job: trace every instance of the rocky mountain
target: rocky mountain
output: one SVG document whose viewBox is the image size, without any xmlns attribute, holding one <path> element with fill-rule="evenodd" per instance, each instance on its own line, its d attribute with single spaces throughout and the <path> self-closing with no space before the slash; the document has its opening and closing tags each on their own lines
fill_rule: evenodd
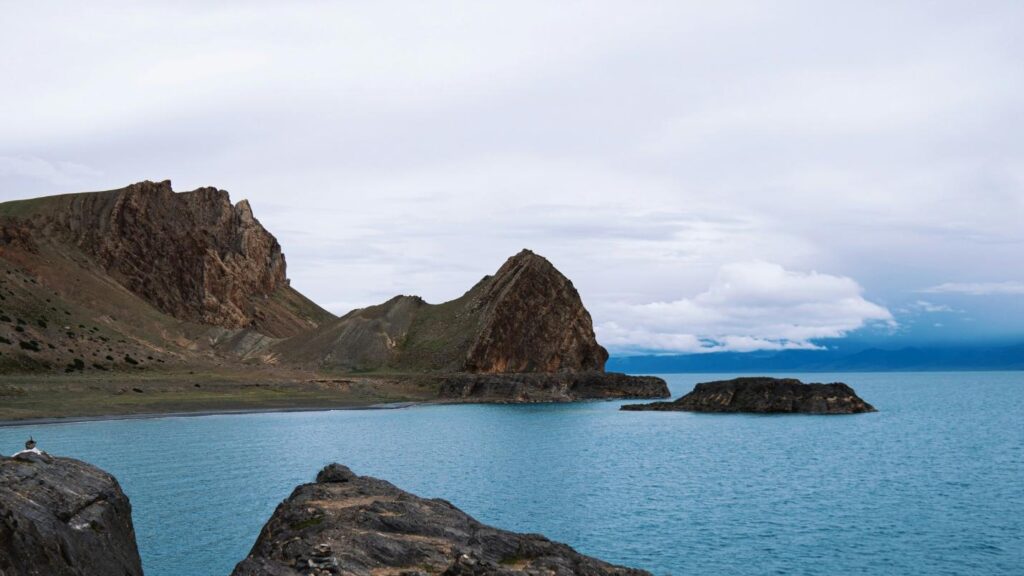
<svg viewBox="0 0 1024 576">
<path fill-rule="evenodd" d="M 253 350 L 273 339 L 294 336 L 335 318 L 289 286 L 285 260 L 277 240 L 259 224 L 245 200 L 232 205 L 228 193 L 211 187 L 175 194 L 169 181 L 144 182 L 113 191 L 62 195 L 0 204 L 0 365 L 75 371 L 135 369 L 149 365 L 214 361 Z"/>
<path fill-rule="evenodd" d="M 79 576 L 85 574 L 131 576 L 142 576 L 142 569 L 131 516 L 131 505 L 115 478 L 91 465 L 72 459 L 50 457 L 44 453 L 26 452 L 11 458 L 0 457 L 0 574 L 11 575 Z"/>
<path fill-rule="evenodd" d="M 29 371 L 85 374 L 104 379 L 103 372 L 237 372 L 258 384 L 261 371 L 274 370 L 286 381 L 316 380 L 315 373 L 369 373 L 402 379 L 441 374 L 452 378 L 429 379 L 383 400 L 420 399 L 429 394 L 423 383 L 440 391 L 439 398 L 464 401 L 560 401 L 585 398 L 667 397 L 666 385 L 603 373 L 608 354 L 596 341 L 592 320 L 572 282 L 543 257 L 524 249 L 456 300 L 434 305 L 414 296 L 398 296 L 382 304 L 353 311 L 338 319 L 290 287 L 281 245 L 256 219 L 246 200 L 233 204 L 227 192 L 212 187 L 174 193 L 169 181 L 145 181 L 117 190 L 56 196 L 0 204 L 0 373 Z M 141 403 L 159 411 L 161 403 L 192 407 L 185 389 L 176 385 Z M 82 386 L 72 382 L 75 395 L 123 394 L 146 389 L 135 386 Z M 18 383 L 0 388 L 0 395 L 33 406 L 32 389 Z M 236 397 L 273 401 L 266 393 L 249 388 L 230 391 Z M 496 378 L 466 378 L 466 374 L 492 375 Z M 499 383 L 498 375 L 513 375 Z"/>
<path fill-rule="evenodd" d="M 473 402 L 542 402 L 621 398 L 668 398 L 667 384 L 659 378 L 641 378 L 603 372 L 608 353 L 596 340 L 592 320 L 572 282 L 544 258 L 526 249 L 508 259 L 493 276 L 486 276 L 460 298 L 433 306 L 417 296 L 398 296 L 380 305 L 356 310 L 313 331 L 271 345 L 267 354 L 276 361 L 310 366 L 318 370 L 440 376 L 428 379 L 443 400 Z"/>
<path fill-rule="evenodd" d="M 506 261 L 493 276 L 486 276 L 460 298 L 432 306 L 416 296 L 398 296 L 380 305 L 354 311 L 309 333 L 275 345 L 272 350 L 283 358 L 324 368 L 348 371 L 387 370 L 421 372 L 427 371 L 489 373 L 510 373 L 602 371 L 608 354 L 596 341 L 591 318 L 573 284 L 546 259 L 528 250 L 524 250 Z"/>
<path fill-rule="evenodd" d="M 551 541 L 540 535 L 514 533 L 483 525 L 445 500 L 422 498 L 404 491 L 383 480 L 355 474 L 340 464 L 331 464 L 320 472 L 315 483 L 299 486 L 276 510 L 261 532 L 249 556 L 236 567 L 232 576 L 281 576 L 350 574 L 371 576 L 375 574 L 508 576 L 526 574 L 544 574 L 564 576 L 643 575 L 648 572 L 611 565 L 580 554 L 567 545 Z"/>
<path fill-rule="evenodd" d="M 851 414 L 877 411 L 874 407 L 862 400 L 851 387 L 843 383 L 822 384 L 818 383 L 806 384 L 796 379 L 781 379 L 766 377 L 743 377 L 729 380 L 698 383 L 691 392 L 672 402 L 657 402 L 646 404 L 623 405 L 620 409 L 631 411 L 684 411 L 733 413 L 737 412 L 766 413 Z"/>
</svg>

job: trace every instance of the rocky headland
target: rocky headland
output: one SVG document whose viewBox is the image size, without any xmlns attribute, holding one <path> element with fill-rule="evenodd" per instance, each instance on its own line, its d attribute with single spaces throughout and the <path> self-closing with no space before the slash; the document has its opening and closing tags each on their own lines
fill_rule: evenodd
<svg viewBox="0 0 1024 576">
<path fill-rule="evenodd" d="M 603 371 L 609 353 L 597 342 L 591 317 L 573 283 L 543 257 L 527 249 L 509 258 L 493 275 L 486 276 L 458 299 L 434 305 L 414 296 L 398 296 L 382 304 L 354 311 L 311 332 L 275 344 L 271 349 L 282 358 L 324 370 L 357 372 L 376 371 L 406 374 L 433 375 L 424 379 L 439 383 L 436 394 L 440 400 L 491 402 L 532 402 L 611 398 L 668 398 L 668 387 L 661 378 L 640 378 Z"/>
<path fill-rule="evenodd" d="M 0 575 L 31 575 L 64 576 L 99 575 L 142 576 L 142 569 L 131 516 L 131 505 L 114 477 L 88 464 L 74 459 L 53 457 L 37 450 L 26 450 L 10 458 L 0 457 Z"/>
<path fill-rule="evenodd" d="M 567 545 L 551 541 L 541 535 L 512 533 L 482 524 L 444 500 L 420 498 L 377 478 L 357 475 L 341 464 L 330 464 L 319 473 L 315 483 L 299 486 L 276 510 L 260 534 L 249 556 L 236 566 L 232 576 L 366 575 L 425 576 L 429 574 L 506 576 L 530 574 L 593 576 L 606 575 L 644 575 L 648 572 L 612 565 L 580 554 Z"/>
<path fill-rule="evenodd" d="M 574 284 L 544 257 L 524 249 L 457 299 L 435 305 L 405 294 L 336 318 L 291 287 L 281 244 L 257 221 L 247 200 L 233 202 L 226 191 L 210 187 L 175 193 L 169 181 L 144 181 L 120 189 L 0 203 L 0 420 L 73 416 L 284 407 L 328 407 L 410 401 L 538 402 L 606 398 L 665 398 L 669 392 L 663 382 L 603 372 L 608 354 L 596 339 L 591 318 Z"/>
<path fill-rule="evenodd" d="M 729 380 L 700 383 L 695 386 L 694 390 L 674 401 L 624 405 L 620 409 L 630 411 L 683 411 L 729 413 L 797 413 L 820 414 L 847 414 L 875 412 L 875 408 L 860 398 L 851 387 L 843 383 L 822 384 L 818 383 L 806 384 L 796 379 L 782 379 L 766 377 L 746 377 Z"/>
</svg>

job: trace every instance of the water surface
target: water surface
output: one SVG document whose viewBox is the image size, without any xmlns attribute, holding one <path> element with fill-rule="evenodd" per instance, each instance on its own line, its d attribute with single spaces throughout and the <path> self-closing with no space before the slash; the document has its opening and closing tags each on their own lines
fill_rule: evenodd
<svg viewBox="0 0 1024 576">
<path fill-rule="evenodd" d="M 150 576 L 226 575 L 244 557 L 276 505 L 299 483 L 311 481 L 322 465 L 339 460 L 359 473 L 379 476 L 420 495 L 446 498 L 481 521 L 512 530 L 539 532 L 609 561 L 645 568 L 659 574 L 1023 574 L 1024 558 L 1024 372 L 902 373 L 803 375 L 804 381 L 846 381 L 880 413 L 848 416 L 761 416 L 617 411 L 621 402 L 520 406 L 474 405 L 417 407 L 399 410 L 257 414 L 92 422 L 0 429 L 0 452 L 12 453 L 30 432 L 46 451 L 87 460 L 115 474 L 131 499 L 145 571 Z M 668 375 L 674 397 L 690 390 L 695 383 L 724 375 Z"/>
</svg>

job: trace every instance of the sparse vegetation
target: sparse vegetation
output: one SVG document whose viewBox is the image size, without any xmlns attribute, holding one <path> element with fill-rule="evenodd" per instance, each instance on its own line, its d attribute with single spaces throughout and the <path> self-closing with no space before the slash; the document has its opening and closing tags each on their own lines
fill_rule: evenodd
<svg viewBox="0 0 1024 576">
<path fill-rule="evenodd" d="M 41 350 L 39 342 L 33 340 L 28 341 L 20 341 L 19 344 L 21 349 L 37 352 Z"/>
</svg>

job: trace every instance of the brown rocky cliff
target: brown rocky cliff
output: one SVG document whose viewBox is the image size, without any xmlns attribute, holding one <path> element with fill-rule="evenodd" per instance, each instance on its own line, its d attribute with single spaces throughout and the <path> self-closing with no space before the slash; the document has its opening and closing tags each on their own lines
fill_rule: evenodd
<svg viewBox="0 0 1024 576">
<path fill-rule="evenodd" d="M 92 257 L 121 284 L 162 311 L 179 319 L 227 328 L 253 328 L 273 336 L 287 336 L 315 326 L 322 310 L 317 309 L 306 317 L 296 317 L 265 303 L 288 287 L 285 259 L 278 241 L 255 219 L 247 201 L 231 204 L 228 192 L 214 188 L 201 188 L 191 192 L 175 193 L 169 181 L 157 182 L 144 181 L 115 191 L 67 195 L 54 198 L 55 205 L 33 221 L 52 235 L 73 244 Z"/>
<path fill-rule="evenodd" d="M 597 343 L 592 320 L 572 282 L 562 274 L 546 259 L 528 250 L 524 250 L 507 260 L 494 276 L 486 281 L 486 288 L 472 306 L 482 313 L 483 323 L 466 356 L 465 370 L 469 372 L 492 373 L 602 371 L 608 356 L 607 351 Z"/>
</svg>

